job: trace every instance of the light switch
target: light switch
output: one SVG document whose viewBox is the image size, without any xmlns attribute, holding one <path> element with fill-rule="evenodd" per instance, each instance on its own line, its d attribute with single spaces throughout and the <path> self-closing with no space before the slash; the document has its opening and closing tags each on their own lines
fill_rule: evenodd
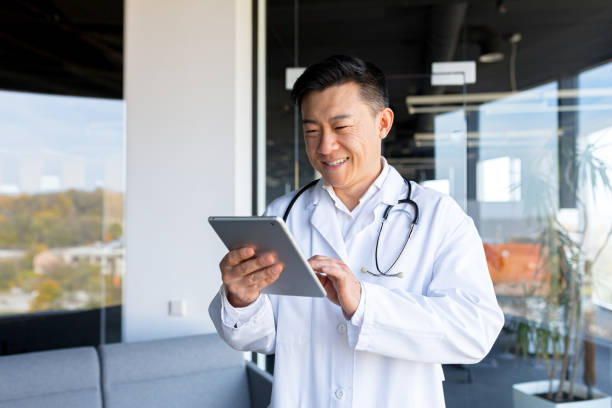
<svg viewBox="0 0 612 408">
<path fill-rule="evenodd" d="M 181 299 L 177 300 L 170 300 L 169 303 L 169 315 L 171 316 L 175 316 L 179 317 L 187 315 L 186 314 L 186 301 Z"/>
</svg>

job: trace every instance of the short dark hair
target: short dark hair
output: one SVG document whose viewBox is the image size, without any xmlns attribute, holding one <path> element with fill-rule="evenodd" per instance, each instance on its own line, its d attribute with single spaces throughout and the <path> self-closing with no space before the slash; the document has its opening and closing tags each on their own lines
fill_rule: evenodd
<svg viewBox="0 0 612 408">
<path fill-rule="evenodd" d="M 308 67 L 295 83 L 291 95 L 294 102 L 300 109 L 304 97 L 312 91 L 319 91 L 335 85 L 341 85 L 352 81 L 360 86 L 360 96 L 371 106 L 373 111 L 377 112 L 382 109 L 389 106 L 389 97 L 384 73 L 375 65 L 355 57 L 342 55 L 334 55 Z"/>
</svg>

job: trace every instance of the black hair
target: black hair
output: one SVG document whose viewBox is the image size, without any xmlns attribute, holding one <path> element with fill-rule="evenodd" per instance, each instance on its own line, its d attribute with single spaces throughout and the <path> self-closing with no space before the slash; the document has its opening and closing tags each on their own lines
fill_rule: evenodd
<svg viewBox="0 0 612 408">
<path fill-rule="evenodd" d="M 308 67 L 295 83 L 291 93 L 291 97 L 300 110 L 303 99 L 309 92 L 323 90 L 331 86 L 353 82 L 359 85 L 361 97 L 370 105 L 373 111 L 377 112 L 384 108 L 389 106 L 389 97 L 384 73 L 375 65 L 355 57 L 342 55 L 334 55 Z"/>
</svg>

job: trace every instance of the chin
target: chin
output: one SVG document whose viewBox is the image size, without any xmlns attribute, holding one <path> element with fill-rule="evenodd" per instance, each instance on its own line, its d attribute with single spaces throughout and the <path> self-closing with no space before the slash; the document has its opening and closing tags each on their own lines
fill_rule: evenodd
<svg viewBox="0 0 612 408">
<path fill-rule="evenodd" d="M 343 180 L 336 180 L 338 179 L 332 180 L 326 179 L 327 184 L 328 184 L 334 188 L 338 189 L 342 189 L 346 184 L 347 183 Z"/>
</svg>

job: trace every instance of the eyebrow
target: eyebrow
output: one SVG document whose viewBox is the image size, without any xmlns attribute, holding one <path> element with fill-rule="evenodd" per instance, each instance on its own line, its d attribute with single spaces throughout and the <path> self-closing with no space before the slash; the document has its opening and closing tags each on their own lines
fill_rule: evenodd
<svg viewBox="0 0 612 408">
<path fill-rule="evenodd" d="M 349 114 L 340 114 L 342 115 L 337 115 L 331 118 L 332 121 L 335 120 L 350 118 L 353 116 Z M 305 118 L 302 121 L 303 124 L 318 124 L 318 122 L 314 120 Z"/>
</svg>

